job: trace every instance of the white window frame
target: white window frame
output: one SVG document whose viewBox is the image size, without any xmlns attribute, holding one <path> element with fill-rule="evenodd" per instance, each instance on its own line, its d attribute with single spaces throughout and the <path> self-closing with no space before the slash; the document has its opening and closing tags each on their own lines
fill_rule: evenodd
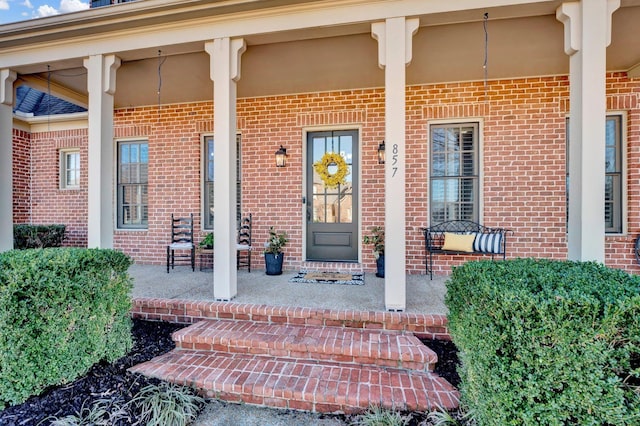
<svg viewBox="0 0 640 426">
<path fill-rule="evenodd" d="M 432 197 L 433 189 L 433 168 L 432 131 L 434 126 L 442 127 L 445 126 L 474 126 L 477 132 L 476 139 L 476 152 L 477 172 L 476 177 L 477 185 L 477 189 L 476 193 L 477 199 L 475 206 L 477 210 L 476 216 L 473 220 L 483 224 L 483 197 L 484 193 L 483 188 L 484 173 L 483 160 L 483 122 L 482 118 L 474 117 L 468 117 L 468 118 L 437 120 L 428 121 L 427 126 L 428 171 L 428 200 L 429 206 L 428 219 L 429 225 L 434 225 L 437 223 L 432 223 L 432 215 L 433 201 Z"/>
<path fill-rule="evenodd" d="M 146 206 L 147 210 L 147 220 L 145 223 L 142 219 L 140 223 L 124 223 L 122 204 L 121 195 L 122 197 L 121 188 L 122 184 L 121 181 L 120 168 L 121 164 L 120 151 L 120 147 L 124 144 L 137 144 L 139 145 L 146 144 L 147 148 L 147 155 L 148 157 L 149 141 L 145 138 L 137 138 L 133 139 L 127 139 L 117 140 L 115 144 L 116 152 L 115 158 L 116 170 L 115 176 L 116 182 L 116 200 L 115 204 L 116 212 L 116 221 L 117 229 L 128 230 L 144 230 L 148 229 L 148 214 L 149 210 L 148 197 L 149 184 L 148 171 L 149 161 L 147 156 L 147 183 L 134 183 L 137 185 L 146 185 L 147 197 L 147 202 Z M 145 204 L 140 204 L 142 207 L 144 209 Z M 141 165 L 145 163 L 137 163 Z"/>
<path fill-rule="evenodd" d="M 628 172 L 627 163 L 627 115 L 626 111 L 607 111 L 606 118 L 608 120 L 613 117 L 617 117 L 619 121 L 619 139 L 618 143 L 619 151 L 617 157 L 620 163 L 619 171 L 620 177 L 618 187 L 618 191 L 620 200 L 617 203 L 619 212 L 615 215 L 620 219 L 619 229 L 611 228 L 607 228 L 605 222 L 605 236 L 611 236 L 626 235 L 628 231 L 627 214 L 628 195 L 627 186 L 627 176 Z M 565 121 L 566 128 L 565 132 L 566 160 L 566 178 L 565 182 L 566 188 L 566 219 L 568 225 L 569 211 L 569 122 L 570 118 L 568 115 Z M 605 176 L 612 174 L 607 173 L 605 168 Z"/>
<path fill-rule="evenodd" d="M 59 186 L 61 190 L 76 190 L 80 188 L 81 170 L 81 164 L 80 149 L 76 148 L 67 148 L 59 150 Z M 69 183 L 68 177 L 68 173 L 74 171 L 77 175 L 77 183 Z M 73 168 L 70 168 L 69 156 L 77 156 L 77 167 Z"/>
</svg>

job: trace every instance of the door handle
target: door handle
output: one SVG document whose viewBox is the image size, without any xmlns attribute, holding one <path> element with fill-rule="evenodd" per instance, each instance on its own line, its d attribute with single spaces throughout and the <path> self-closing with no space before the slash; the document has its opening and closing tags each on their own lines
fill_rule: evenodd
<svg viewBox="0 0 640 426">
<path fill-rule="evenodd" d="M 307 208 L 307 222 L 311 222 L 311 212 L 310 208 Z"/>
</svg>

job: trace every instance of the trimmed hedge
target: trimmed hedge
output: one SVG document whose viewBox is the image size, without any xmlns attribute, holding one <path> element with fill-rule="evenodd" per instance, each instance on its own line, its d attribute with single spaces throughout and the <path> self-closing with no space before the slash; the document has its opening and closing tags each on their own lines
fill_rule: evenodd
<svg viewBox="0 0 640 426">
<path fill-rule="evenodd" d="M 485 261 L 467 263 L 455 269 L 447 284 L 446 303 L 449 309 L 449 325 L 452 338 L 459 351 L 462 364 L 460 368 L 462 401 L 474 412 L 479 425 L 639 425 L 640 418 L 640 277 L 594 263 L 524 259 L 497 262 Z"/>
<path fill-rule="evenodd" d="M 53 247 L 60 247 L 65 238 L 66 225 L 42 225 L 20 224 L 14 224 L 14 249 L 42 248 Z"/>
<path fill-rule="evenodd" d="M 52 248 L 46 249 L 8 251 L 0 254 L 0 406 L 20 403 L 49 386 L 70 382 L 87 371 L 94 364 L 102 360 L 114 361 L 128 352 L 132 347 L 130 318 L 132 281 L 127 272 L 132 262 L 129 257 L 118 251 L 101 249 Z"/>
</svg>

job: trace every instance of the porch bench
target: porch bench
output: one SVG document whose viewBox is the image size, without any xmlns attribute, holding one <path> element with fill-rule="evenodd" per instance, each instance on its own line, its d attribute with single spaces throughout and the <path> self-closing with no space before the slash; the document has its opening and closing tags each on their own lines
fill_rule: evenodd
<svg viewBox="0 0 640 426">
<path fill-rule="evenodd" d="M 495 255 L 501 255 L 502 259 L 506 259 L 507 234 L 513 234 L 512 230 L 501 228 L 490 228 L 469 220 L 455 220 L 443 222 L 426 228 L 419 228 L 423 231 L 425 244 L 425 270 L 433 280 L 433 256 L 440 253 L 453 254 L 463 254 L 490 255 L 493 261 Z"/>
</svg>

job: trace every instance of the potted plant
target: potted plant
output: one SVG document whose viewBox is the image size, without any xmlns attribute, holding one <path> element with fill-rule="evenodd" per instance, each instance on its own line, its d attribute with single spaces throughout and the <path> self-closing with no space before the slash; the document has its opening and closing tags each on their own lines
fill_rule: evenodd
<svg viewBox="0 0 640 426">
<path fill-rule="evenodd" d="M 384 277 L 385 275 L 384 257 L 385 249 L 385 231 L 383 227 L 376 226 L 371 229 L 371 235 L 365 235 L 363 238 L 363 243 L 369 245 L 373 245 L 374 257 L 375 255 L 377 268 L 376 277 Z"/>
<path fill-rule="evenodd" d="M 199 243 L 199 247 L 205 249 L 213 249 L 214 241 L 214 236 L 213 232 L 210 232 L 206 234 L 204 239 Z"/>
<path fill-rule="evenodd" d="M 283 232 L 278 233 L 273 227 L 270 227 L 269 232 L 269 239 L 265 244 L 265 248 L 264 252 L 266 272 L 267 275 L 278 275 L 282 274 L 282 269 L 284 254 L 281 249 L 287 244 L 288 240 L 287 234 Z"/>
</svg>

